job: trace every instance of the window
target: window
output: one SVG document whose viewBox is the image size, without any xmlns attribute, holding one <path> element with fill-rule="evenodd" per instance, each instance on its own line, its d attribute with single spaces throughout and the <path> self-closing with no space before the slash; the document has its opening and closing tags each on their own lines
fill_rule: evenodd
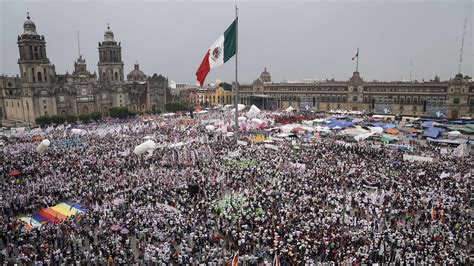
<svg viewBox="0 0 474 266">
<path fill-rule="evenodd" d="M 104 93 L 101 95 L 102 99 L 106 99 L 107 97 L 108 96 Z"/>
<path fill-rule="evenodd" d="M 415 97 L 413 100 L 413 104 L 417 104 L 418 102 L 418 98 Z"/>
<path fill-rule="evenodd" d="M 44 109 L 47 109 L 47 106 L 44 106 Z"/>
<path fill-rule="evenodd" d="M 115 72 L 115 80 L 118 80 L 118 74 L 119 73 Z"/>
<path fill-rule="evenodd" d="M 18 101 L 17 103 L 17 107 L 20 107 L 20 105 Z"/>
<path fill-rule="evenodd" d="M 42 76 L 41 72 L 38 72 L 37 74 L 38 78 L 38 82 L 41 82 L 42 80 Z"/>
<path fill-rule="evenodd" d="M 411 98 L 409 97 L 407 97 L 406 102 L 408 104 L 412 103 L 411 102 Z"/>
<path fill-rule="evenodd" d="M 460 99 L 458 98 L 454 98 L 453 101 L 454 104 L 459 104 L 460 103 Z"/>
<path fill-rule="evenodd" d="M 64 96 L 59 96 L 59 100 L 60 102 L 64 102 Z"/>
<path fill-rule="evenodd" d="M 43 100 L 43 104 L 46 104 L 46 100 Z"/>
<path fill-rule="evenodd" d="M 357 96 L 353 96 L 352 101 L 355 102 L 359 99 L 358 98 Z"/>
</svg>

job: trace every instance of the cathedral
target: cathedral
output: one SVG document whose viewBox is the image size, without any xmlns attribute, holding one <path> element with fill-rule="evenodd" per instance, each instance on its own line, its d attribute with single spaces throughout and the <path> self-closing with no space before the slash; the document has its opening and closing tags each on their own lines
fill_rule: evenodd
<svg viewBox="0 0 474 266">
<path fill-rule="evenodd" d="M 142 72 L 136 62 L 133 69 L 124 79 L 124 64 L 122 60 L 122 48 L 121 43 L 116 41 L 114 34 L 108 25 L 105 32 L 103 41 L 98 43 L 99 60 L 98 65 L 98 75 L 87 70 L 86 59 L 81 56 L 74 62 L 74 72 L 64 74 L 57 74 L 54 66 L 47 56 L 45 37 L 37 33 L 35 24 L 28 15 L 23 27 L 23 32 L 17 41 L 19 52 L 18 64 L 21 74 L 14 77 L 2 75 L 0 79 L 0 118 L 3 126 L 12 126 L 31 125 L 35 124 L 35 119 L 41 116 L 86 114 L 94 112 L 99 112 L 104 116 L 108 115 L 110 107 L 127 107 L 130 111 L 141 112 L 149 111 L 156 112 L 163 111 L 167 101 L 171 99 L 167 77 L 155 74 L 149 78 Z"/>
</svg>

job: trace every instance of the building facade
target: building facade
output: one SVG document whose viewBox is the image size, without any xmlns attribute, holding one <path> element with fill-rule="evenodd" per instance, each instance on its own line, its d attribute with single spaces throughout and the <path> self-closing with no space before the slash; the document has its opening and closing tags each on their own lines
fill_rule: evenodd
<svg viewBox="0 0 474 266">
<path fill-rule="evenodd" d="M 116 41 L 114 34 L 108 25 L 105 32 L 103 41 L 98 43 L 99 60 L 98 65 L 98 75 L 87 70 L 86 60 L 80 55 L 74 63 L 74 73 L 57 74 L 54 66 L 47 56 L 46 41 L 44 36 L 37 33 L 35 24 L 28 15 L 23 27 L 23 32 L 17 39 L 19 54 L 18 63 L 21 75 L 13 77 L 0 75 L 0 116 L 2 124 L 7 126 L 20 125 L 35 125 L 35 119 L 41 116 L 86 114 L 94 112 L 99 112 L 107 116 L 109 108 L 123 106 L 135 111 L 163 111 L 167 101 L 171 99 L 167 77 L 155 74 L 149 78 L 139 69 L 139 65 L 135 64 L 134 69 L 124 79 L 124 64 L 122 60 L 122 50 L 121 43 Z"/>
<path fill-rule="evenodd" d="M 419 82 L 415 81 L 409 82 L 367 82 L 362 79 L 359 72 L 354 72 L 351 78 L 347 81 L 333 81 L 289 82 L 273 83 L 269 81 L 270 74 L 265 70 L 260 77 L 265 77 L 266 83 L 259 78 L 250 84 L 240 84 L 240 102 L 247 105 L 258 103 L 276 107 L 274 108 L 266 108 L 266 106 L 258 106 L 259 108 L 272 109 L 278 108 L 283 109 L 291 106 L 297 109 L 310 109 L 318 111 L 327 111 L 339 109 L 365 111 L 369 113 L 374 113 L 408 115 L 451 118 L 472 117 L 474 113 L 474 83 L 464 78 L 459 74 L 454 78 L 448 81 L 441 81 L 437 79 L 427 82 Z"/>
</svg>

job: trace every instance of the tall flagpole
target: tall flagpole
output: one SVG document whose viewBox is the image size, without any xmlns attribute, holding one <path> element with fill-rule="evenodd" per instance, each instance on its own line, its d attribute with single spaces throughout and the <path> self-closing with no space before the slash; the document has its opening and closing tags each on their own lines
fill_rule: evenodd
<svg viewBox="0 0 474 266">
<path fill-rule="evenodd" d="M 236 43 L 235 64 L 235 95 L 234 99 L 235 109 L 235 136 L 237 140 L 239 137 L 239 130 L 238 117 L 239 111 L 238 113 L 239 94 L 238 73 L 238 8 L 236 5 L 235 9 L 235 13 L 236 17 L 235 22 L 236 20 Z"/>
<path fill-rule="evenodd" d="M 357 48 L 357 55 L 356 68 L 356 72 L 358 72 L 359 57 L 359 48 Z"/>
</svg>

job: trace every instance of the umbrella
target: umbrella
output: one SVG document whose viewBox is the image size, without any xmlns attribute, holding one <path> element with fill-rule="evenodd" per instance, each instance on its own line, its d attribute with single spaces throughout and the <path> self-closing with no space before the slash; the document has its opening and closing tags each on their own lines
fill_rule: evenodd
<svg viewBox="0 0 474 266">
<path fill-rule="evenodd" d="M 9 176 L 16 176 L 20 175 L 20 172 L 19 171 L 15 169 L 16 170 L 11 171 L 9 174 Z"/>
<path fill-rule="evenodd" d="M 121 227 L 117 225 L 113 225 L 111 228 L 112 231 L 116 232 L 120 230 L 121 228 Z"/>
<path fill-rule="evenodd" d="M 129 232 L 130 231 L 126 228 L 122 228 L 124 229 L 121 229 L 120 233 L 123 234 L 128 234 Z"/>
</svg>

